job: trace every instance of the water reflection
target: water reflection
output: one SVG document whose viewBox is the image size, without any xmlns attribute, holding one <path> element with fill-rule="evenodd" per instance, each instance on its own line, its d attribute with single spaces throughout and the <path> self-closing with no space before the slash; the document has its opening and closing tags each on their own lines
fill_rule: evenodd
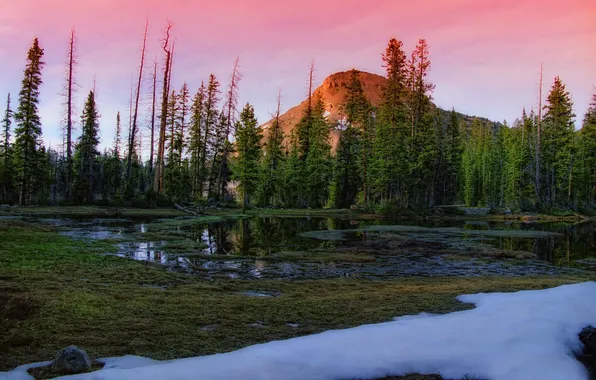
<svg viewBox="0 0 596 380">
<path fill-rule="evenodd" d="M 198 224 L 181 228 L 188 238 L 204 245 L 201 253 L 212 255 L 225 255 L 259 257 L 265 257 L 281 251 L 289 251 L 306 250 L 314 248 L 329 248 L 343 243 L 335 241 L 318 241 L 298 236 L 303 232 L 321 230 L 338 230 L 359 228 L 372 224 L 392 224 L 386 220 L 372 220 L 360 221 L 325 218 L 280 218 L 272 217 L 260 218 L 256 217 L 242 220 L 205 224 Z M 576 259 L 596 258 L 596 223 L 573 224 L 557 223 L 530 224 L 524 223 L 504 223 L 481 221 L 472 221 L 408 222 L 400 221 L 399 224 L 407 224 L 428 227 L 456 227 L 474 230 L 504 230 L 545 231 L 558 232 L 561 236 L 524 237 L 486 236 L 469 235 L 462 238 L 476 244 L 492 246 L 500 250 L 532 252 L 541 260 L 560 266 L 571 266 Z M 349 240 L 368 240 L 370 232 L 361 231 L 346 235 Z M 262 271 L 255 263 L 255 273 Z M 267 262 L 259 261 L 258 266 L 265 266 Z"/>
<path fill-rule="evenodd" d="M 128 241 L 120 243 L 119 254 L 136 260 L 149 261 L 183 269 L 207 276 L 222 276 L 228 278 L 323 278 L 343 276 L 349 277 L 380 278 L 408 275 L 461 275 L 465 276 L 496 275 L 557 274 L 547 263 L 562 267 L 573 267 L 596 262 L 596 223 L 571 224 L 561 223 L 532 223 L 477 221 L 419 221 L 359 220 L 319 218 L 254 217 L 247 219 L 214 223 L 200 223 L 163 230 L 154 228 L 149 221 L 113 220 L 98 220 L 56 221 L 55 224 L 65 228 L 64 234 L 77 238 L 104 239 L 122 237 Z M 392 224 L 428 227 L 454 227 L 469 230 L 544 231 L 556 232 L 561 235 L 533 237 L 487 236 L 470 233 L 462 235 L 462 239 L 479 247 L 488 246 L 507 251 L 532 251 L 542 263 L 533 268 L 512 266 L 505 261 L 488 263 L 482 260 L 449 261 L 439 256 L 420 256 L 403 249 L 393 256 L 376 255 L 372 261 L 350 262 L 329 259 L 318 261 L 283 259 L 283 254 L 307 254 L 314 249 L 334 253 L 355 241 L 366 241 L 376 238 L 380 232 L 358 231 L 344 235 L 349 241 L 326 241 L 300 237 L 301 233 L 308 231 L 358 229 L 371 225 L 387 225 Z M 432 231 L 421 234 L 413 232 L 409 235 L 429 241 L 440 241 L 442 234 Z M 171 235 L 160 242 L 162 233 Z M 152 238 L 142 240 L 143 233 Z M 167 240 L 173 236 L 176 240 Z"/>
</svg>

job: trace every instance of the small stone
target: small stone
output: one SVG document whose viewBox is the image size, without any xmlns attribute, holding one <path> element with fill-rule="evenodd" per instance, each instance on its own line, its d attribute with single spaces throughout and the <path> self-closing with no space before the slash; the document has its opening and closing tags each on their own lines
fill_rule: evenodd
<svg viewBox="0 0 596 380">
<path fill-rule="evenodd" d="M 351 205 L 350 207 L 350 211 L 358 211 L 359 209 L 360 208 L 356 205 Z"/>
<path fill-rule="evenodd" d="M 70 346 L 63 349 L 58 352 L 52 364 L 52 371 L 61 374 L 75 374 L 89 372 L 91 369 L 91 362 L 86 352 L 83 350 L 75 346 Z"/>
<path fill-rule="evenodd" d="M 201 331 L 213 331 L 217 329 L 218 327 L 218 325 L 214 324 L 212 325 L 207 325 L 200 328 Z"/>
</svg>

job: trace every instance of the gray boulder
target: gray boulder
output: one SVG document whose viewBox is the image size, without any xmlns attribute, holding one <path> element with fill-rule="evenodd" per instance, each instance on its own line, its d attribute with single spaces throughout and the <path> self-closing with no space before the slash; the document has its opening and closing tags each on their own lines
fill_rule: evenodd
<svg viewBox="0 0 596 380">
<path fill-rule="evenodd" d="M 579 335 L 580 340 L 584 345 L 584 350 L 589 354 L 596 355 L 596 328 L 590 326 L 583 329 Z"/>
<path fill-rule="evenodd" d="M 83 350 L 75 346 L 70 346 L 63 349 L 58 352 L 52 364 L 52 371 L 61 374 L 74 374 L 83 373 L 91 371 L 91 362 L 86 352 Z"/>
</svg>

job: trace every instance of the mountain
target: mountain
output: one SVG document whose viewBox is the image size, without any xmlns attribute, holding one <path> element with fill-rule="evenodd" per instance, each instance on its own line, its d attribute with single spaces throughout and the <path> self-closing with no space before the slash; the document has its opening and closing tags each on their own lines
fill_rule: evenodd
<svg viewBox="0 0 596 380">
<path fill-rule="evenodd" d="M 325 114 L 328 120 L 334 124 L 338 123 L 342 118 L 342 108 L 348 93 L 347 87 L 350 80 L 350 70 L 333 74 L 327 77 L 320 86 L 315 89 L 313 99 L 315 99 L 320 94 L 325 105 Z M 360 80 L 365 94 L 373 107 L 378 107 L 381 102 L 383 88 L 387 80 L 385 77 L 375 74 L 362 71 L 358 71 Z M 303 115 L 308 103 L 308 99 L 306 99 L 280 116 L 280 121 L 287 143 L 292 130 L 298 123 Z M 339 130 L 333 129 L 330 135 L 331 145 L 334 151 L 339 138 Z M 268 135 L 268 128 L 271 124 L 273 120 L 270 120 L 260 126 L 263 128 L 265 140 Z M 461 118 L 471 123 L 474 117 L 458 113 Z M 500 123 L 495 123 L 484 118 L 479 118 L 485 122 L 489 122 L 493 124 L 497 127 Z M 440 109 L 443 118 L 448 116 L 447 111 Z"/>
</svg>

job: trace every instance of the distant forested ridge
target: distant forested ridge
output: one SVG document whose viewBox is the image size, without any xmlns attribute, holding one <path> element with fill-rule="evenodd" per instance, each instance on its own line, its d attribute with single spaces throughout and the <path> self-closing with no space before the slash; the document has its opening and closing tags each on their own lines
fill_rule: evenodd
<svg viewBox="0 0 596 380">
<path fill-rule="evenodd" d="M 560 77 L 556 77 L 536 111 L 520 110 L 520 117 L 511 125 L 440 109 L 431 102 L 435 85 L 427 80 L 431 65 L 428 43 L 420 38 L 413 52 L 406 54 L 401 41 L 391 38 L 380 62 L 386 73 L 374 96 L 364 88 L 360 75 L 373 75 L 353 70 L 345 73 L 345 91 L 332 116 L 319 91 L 315 91 L 312 64 L 308 76 L 308 95 L 288 129 L 279 94 L 275 115 L 265 126 L 259 126 L 252 104 L 238 105 L 238 95 L 242 79 L 238 58 L 234 63 L 229 81 L 223 84 L 212 74 L 195 90 L 184 83 L 172 84 L 174 49 L 172 29 L 169 25 L 160 47 L 161 60 L 149 66 L 145 63 L 147 26 L 144 34 L 136 85 L 131 90 L 131 102 L 115 115 L 103 115 L 102 120 L 112 117 L 118 127 L 110 149 L 99 151 L 101 122 L 94 89 L 87 92 L 82 107 L 73 107 L 73 89 L 76 84 L 76 37 L 74 29 L 68 41 L 64 101 L 63 145 L 49 149 L 44 145 L 38 107 L 43 82 L 44 50 L 36 38 L 28 52 L 19 96 L 8 95 L 0 123 L 0 204 L 80 204 L 157 206 L 183 202 L 226 202 L 248 207 L 348 208 L 355 205 L 368 210 L 384 212 L 401 209 L 417 209 L 456 204 L 522 210 L 570 209 L 591 212 L 596 205 L 596 93 L 587 112 L 578 122 L 572 110 L 572 99 Z M 142 81 L 151 83 L 150 111 L 138 109 Z M 151 149 L 141 152 L 141 136 Z M 78 134 L 74 136 L 73 125 L 78 119 Z M 81 115 L 73 115 L 74 108 L 82 109 Z"/>
</svg>

